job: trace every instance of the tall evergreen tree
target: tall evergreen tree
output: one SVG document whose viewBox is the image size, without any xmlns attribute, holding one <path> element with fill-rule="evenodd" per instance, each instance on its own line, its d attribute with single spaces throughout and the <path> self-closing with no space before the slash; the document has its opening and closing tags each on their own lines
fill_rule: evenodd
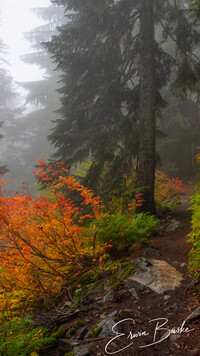
<svg viewBox="0 0 200 356">
<path fill-rule="evenodd" d="M 85 182 L 93 188 L 101 183 L 102 177 L 105 183 L 112 180 L 113 185 L 127 172 L 131 171 L 135 156 L 139 157 L 138 174 L 138 185 L 143 193 L 145 200 L 142 209 L 155 212 L 154 197 L 155 149 L 155 120 L 160 111 L 166 104 L 161 95 L 161 89 L 168 84 L 173 81 L 173 90 L 184 94 L 188 94 L 188 87 L 193 91 L 198 90 L 199 66 L 199 61 L 193 50 L 194 46 L 199 42 L 200 36 L 190 24 L 186 9 L 186 1 L 182 0 L 173 1 L 149 0 L 99 0 L 93 1 L 51 0 L 56 5 L 62 4 L 66 11 L 66 24 L 60 27 L 59 32 L 46 46 L 57 65 L 58 69 L 64 73 L 61 79 L 63 86 L 60 91 L 62 107 L 59 112 L 62 118 L 56 120 L 55 127 L 49 140 L 57 146 L 55 158 L 64 161 L 68 169 L 74 164 L 90 157 L 92 162 L 91 166 L 87 173 Z M 174 43 L 174 54 L 169 52 L 167 46 L 169 39 Z"/>
</svg>

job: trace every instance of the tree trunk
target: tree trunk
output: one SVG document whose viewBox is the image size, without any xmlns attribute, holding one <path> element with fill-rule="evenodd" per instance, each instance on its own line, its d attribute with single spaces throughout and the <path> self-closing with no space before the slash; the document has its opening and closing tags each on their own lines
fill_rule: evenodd
<svg viewBox="0 0 200 356">
<path fill-rule="evenodd" d="M 153 16 L 154 10 L 154 0 L 141 0 L 140 7 L 141 5 L 140 20 L 140 92 L 139 113 L 140 133 L 139 154 L 138 177 L 138 186 L 143 196 L 144 201 L 139 209 L 140 211 L 145 212 L 147 211 L 153 214 L 156 212 L 154 198 L 155 168 L 155 75 L 154 52 L 154 20 Z"/>
</svg>

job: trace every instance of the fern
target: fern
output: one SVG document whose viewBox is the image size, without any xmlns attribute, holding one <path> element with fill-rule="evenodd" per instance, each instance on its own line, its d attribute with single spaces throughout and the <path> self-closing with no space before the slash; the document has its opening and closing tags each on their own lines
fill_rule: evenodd
<svg viewBox="0 0 200 356">
<path fill-rule="evenodd" d="M 29 356 L 32 351 L 38 350 L 42 348 L 46 345 L 53 344 L 56 340 L 56 338 L 51 336 L 49 337 L 45 336 L 47 331 L 46 329 L 42 329 L 38 327 L 31 330 L 30 327 L 32 325 L 32 321 L 30 317 L 22 318 L 15 318 L 9 321 L 3 322 L 0 327 L 0 354 L 8 356 Z"/>
</svg>

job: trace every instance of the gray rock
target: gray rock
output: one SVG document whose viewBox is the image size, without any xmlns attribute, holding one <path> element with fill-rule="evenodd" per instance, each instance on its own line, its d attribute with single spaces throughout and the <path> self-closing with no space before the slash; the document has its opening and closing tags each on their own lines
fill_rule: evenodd
<svg viewBox="0 0 200 356">
<path fill-rule="evenodd" d="M 133 282 L 132 280 L 130 281 L 124 279 L 123 281 L 122 279 L 123 287 L 124 289 L 128 291 L 129 289 L 134 288 L 136 292 L 140 292 L 144 290 L 144 287 L 142 285 L 134 283 Z"/>
<path fill-rule="evenodd" d="M 177 230 L 181 230 L 185 228 L 184 227 L 180 221 L 174 219 L 172 220 L 171 221 L 166 230 L 166 232 L 173 232 Z"/>
<path fill-rule="evenodd" d="M 173 290 L 178 287 L 180 287 L 181 282 L 182 278 L 182 274 L 173 267 L 166 262 L 161 260 L 147 259 L 143 258 L 139 258 L 136 262 L 136 272 L 132 275 L 128 277 L 128 281 L 135 281 L 151 289 L 156 293 L 161 294 L 169 290 Z"/>
<path fill-rule="evenodd" d="M 103 303 L 112 302 L 115 300 L 116 296 L 116 294 L 112 291 L 108 292 L 103 298 Z"/>
<path fill-rule="evenodd" d="M 77 356 L 87 356 L 91 355 L 91 347 L 84 345 L 86 346 L 81 346 L 75 347 L 73 351 L 74 351 L 74 354 L 72 355 Z"/>
<path fill-rule="evenodd" d="M 97 326 L 97 327 L 101 327 L 102 329 L 99 335 L 99 336 L 103 337 L 115 335 L 114 334 L 112 330 L 112 328 L 116 323 L 116 321 L 112 318 L 108 317 L 98 323 Z M 115 327 L 115 331 L 119 330 L 117 329 L 119 328 Z"/>
<path fill-rule="evenodd" d="M 133 298 L 139 300 L 138 294 L 137 293 L 135 289 L 134 288 L 130 288 L 129 291 L 129 292 Z"/>
<path fill-rule="evenodd" d="M 148 247 L 144 249 L 143 248 L 142 254 L 143 256 L 148 257 L 159 257 L 160 255 L 159 249 L 158 251 L 156 248 Z"/>
<path fill-rule="evenodd" d="M 118 312 L 119 311 L 115 310 L 113 312 L 108 315 L 108 317 L 112 317 L 110 318 L 117 316 Z"/>
<path fill-rule="evenodd" d="M 195 321 L 199 319 L 200 319 L 200 305 L 196 310 L 191 313 L 185 320 L 185 323 L 187 323 Z"/>
<path fill-rule="evenodd" d="M 88 330 L 87 327 L 83 326 L 79 331 L 77 338 L 79 340 L 83 340 L 85 336 L 86 335 Z"/>
<path fill-rule="evenodd" d="M 186 263 L 184 262 L 180 264 L 181 269 L 182 268 L 186 266 Z"/>
<path fill-rule="evenodd" d="M 95 335 L 95 330 L 100 330 L 97 336 L 100 337 L 102 337 L 113 336 L 114 334 L 112 330 L 112 329 L 116 323 L 116 321 L 111 317 L 106 317 L 106 318 L 101 321 L 100 321 L 86 334 L 85 338 L 87 338 L 94 337 L 90 335 L 93 334 Z M 115 331 L 118 332 L 119 330 L 119 328 L 117 327 L 115 327 Z"/>
</svg>

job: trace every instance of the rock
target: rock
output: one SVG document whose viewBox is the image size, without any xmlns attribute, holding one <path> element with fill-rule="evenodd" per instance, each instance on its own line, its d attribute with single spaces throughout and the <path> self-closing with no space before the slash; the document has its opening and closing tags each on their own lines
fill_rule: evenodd
<svg viewBox="0 0 200 356">
<path fill-rule="evenodd" d="M 91 330 L 86 334 L 86 338 L 100 337 L 98 336 L 103 337 L 110 336 L 114 335 L 112 328 L 116 323 L 114 319 L 110 317 L 106 317 L 106 318 L 99 322 L 91 328 Z M 118 329 L 116 326 L 115 329 L 116 333 L 118 330 Z"/>
<path fill-rule="evenodd" d="M 159 257 L 160 255 L 159 249 L 158 251 L 156 248 L 148 247 L 144 249 L 143 248 L 142 254 L 143 256 L 148 257 Z"/>
<path fill-rule="evenodd" d="M 127 278 L 128 281 L 135 281 L 149 288 L 155 292 L 161 294 L 169 290 L 173 290 L 178 287 L 180 287 L 181 282 L 182 278 L 182 274 L 173 267 L 166 262 L 161 260 L 148 259 L 142 258 L 137 258 L 135 265 L 136 272 L 132 275 Z"/>
<path fill-rule="evenodd" d="M 186 263 L 184 262 L 180 264 L 181 269 L 182 268 L 186 266 Z"/>
<path fill-rule="evenodd" d="M 137 293 L 135 289 L 133 288 L 131 288 L 130 290 L 129 288 L 129 292 L 133 298 L 139 300 L 139 298 Z"/>
<path fill-rule="evenodd" d="M 175 342 L 180 338 L 180 335 L 176 334 L 171 334 L 169 337 L 170 341 Z"/>
<path fill-rule="evenodd" d="M 100 315 L 100 319 L 105 319 L 106 317 L 106 313 L 105 315 L 104 313 Z"/>
<path fill-rule="evenodd" d="M 191 322 L 195 321 L 199 319 L 200 319 L 200 305 L 196 310 L 191 313 L 185 320 L 185 324 Z"/>
<path fill-rule="evenodd" d="M 116 293 L 115 293 L 112 291 L 108 292 L 103 298 L 103 303 L 111 302 L 115 302 L 114 301 L 116 297 Z"/>
<path fill-rule="evenodd" d="M 87 327 L 83 326 L 80 330 L 77 337 L 78 340 L 83 340 L 88 331 Z"/>
<path fill-rule="evenodd" d="M 66 301 L 63 307 L 64 308 L 65 307 L 69 308 L 73 305 L 72 304 L 70 301 Z"/>
<path fill-rule="evenodd" d="M 111 291 L 109 292 L 103 297 L 102 302 L 104 304 L 109 302 L 114 303 L 119 302 L 125 298 L 129 297 L 128 296 L 128 292 L 127 292 L 123 289 L 124 290 L 120 289 L 119 291 L 115 292 Z"/>
<path fill-rule="evenodd" d="M 91 355 L 91 347 L 84 345 L 86 346 L 79 346 L 74 348 L 73 353 L 74 351 L 73 356 L 87 356 Z"/>
<path fill-rule="evenodd" d="M 108 317 L 112 317 L 110 318 L 117 316 L 118 312 L 119 311 L 115 310 L 113 312 L 108 315 Z"/>
<path fill-rule="evenodd" d="M 112 327 L 116 324 L 116 321 L 112 318 L 108 317 L 106 318 L 99 323 L 98 322 L 98 327 L 101 327 L 102 329 L 99 335 L 102 337 L 113 335 Z M 115 327 L 115 331 L 119 330 L 117 329 L 119 328 Z"/>
<path fill-rule="evenodd" d="M 178 261 L 173 261 L 172 264 L 174 267 L 178 266 L 179 265 Z"/>
<path fill-rule="evenodd" d="M 140 292 L 144 290 L 143 286 L 139 284 L 133 283 L 132 279 L 131 281 L 126 280 L 122 280 L 123 285 L 124 289 L 128 291 L 129 289 L 134 288 L 136 292 Z"/>
<path fill-rule="evenodd" d="M 180 230 L 184 229 L 184 228 L 181 222 L 177 220 L 173 219 L 172 219 L 166 230 L 166 232 L 173 232 L 177 230 Z"/>
<path fill-rule="evenodd" d="M 174 342 L 174 345 L 179 349 L 180 349 L 180 345 L 178 343 Z"/>
<path fill-rule="evenodd" d="M 167 299 L 171 298 L 170 295 L 165 295 L 163 299 L 165 300 L 169 300 Z"/>
</svg>

